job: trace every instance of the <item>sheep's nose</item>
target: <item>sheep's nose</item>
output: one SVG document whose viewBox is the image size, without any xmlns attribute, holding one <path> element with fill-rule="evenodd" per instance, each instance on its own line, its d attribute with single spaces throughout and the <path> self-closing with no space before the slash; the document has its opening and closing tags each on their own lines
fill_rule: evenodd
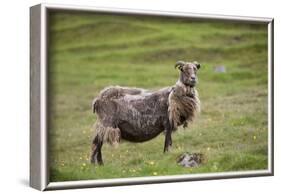
<svg viewBox="0 0 281 194">
<path fill-rule="evenodd" d="M 191 80 L 194 81 L 196 80 L 196 77 L 195 76 L 191 76 Z"/>
</svg>

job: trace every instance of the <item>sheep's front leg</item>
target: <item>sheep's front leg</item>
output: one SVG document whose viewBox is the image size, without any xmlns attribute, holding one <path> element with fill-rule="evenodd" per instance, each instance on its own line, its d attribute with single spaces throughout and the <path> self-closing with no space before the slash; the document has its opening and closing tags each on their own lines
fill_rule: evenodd
<svg viewBox="0 0 281 194">
<path fill-rule="evenodd" d="M 165 140 L 164 147 L 164 153 L 169 151 L 172 145 L 172 136 L 171 138 L 172 130 L 170 126 L 166 128 Z"/>
</svg>

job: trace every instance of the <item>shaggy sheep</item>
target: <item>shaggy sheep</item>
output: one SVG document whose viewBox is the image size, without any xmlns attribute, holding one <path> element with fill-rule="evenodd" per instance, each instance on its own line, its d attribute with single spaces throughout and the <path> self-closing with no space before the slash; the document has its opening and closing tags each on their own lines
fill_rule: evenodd
<svg viewBox="0 0 281 194">
<path fill-rule="evenodd" d="M 174 66 L 180 70 L 179 79 L 174 86 L 161 89 L 157 91 L 149 91 L 144 89 L 115 86 L 108 87 L 101 91 L 99 95 L 94 100 L 92 106 L 93 112 L 97 114 L 97 120 L 95 125 L 96 131 L 92 144 L 92 152 L 91 161 L 92 163 L 103 164 L 101 149 L 104 141 L 112 144 L 117 144 L 122 139 L 134 142 L 143 142 L 152 139 L 164 131 L 165 135 L 164 152 L 167 152 L 172 144 L 171 132 L 177 130 L 177 127 L 182 125 L 187 126 L 188 123 L 193 120 L 195 115 L 200 109 L 200 102 L 195 87 L 197 80 L 196 74 L 201 65 L 196 62 L 190 62 L 178 61 Z"/>
</svg>

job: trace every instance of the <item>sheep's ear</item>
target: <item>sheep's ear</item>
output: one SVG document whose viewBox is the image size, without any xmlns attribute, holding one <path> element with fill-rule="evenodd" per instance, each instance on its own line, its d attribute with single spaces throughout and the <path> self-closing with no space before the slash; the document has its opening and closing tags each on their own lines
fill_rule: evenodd
<svg viewBox="0 0 281 194">
<path fill-rule="evenodd" d="M 175 64 L 175 68 L 177 68 L 181 71 L 183 71 L 183 67 L 185 64 L 185 62 L 183 61 L 179 61 Z"/>
<path fill-rule="evenodd" d="M 201 65 L 201 64 L 196 61 L 194 61 L 194 65 L 195 64 L 197 69 L 200 69 Z"/>
</svg>

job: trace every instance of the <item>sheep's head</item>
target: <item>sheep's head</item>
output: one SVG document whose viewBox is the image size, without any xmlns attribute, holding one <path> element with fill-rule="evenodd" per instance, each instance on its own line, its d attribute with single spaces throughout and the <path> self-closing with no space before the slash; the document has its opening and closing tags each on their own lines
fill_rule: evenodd
<svg viewBox="0 0 281 194">
<path fill-rule="evenodd" d="M 198 80 L 197 79 L 197 72 L 201 65 L 197 62 L 196 61 L 192 62 L 189 62 L 179 61 L 175 64 L 175 68 L 178 68 L 180 71 L 180 80 L 183 84 L 187 86 L 194 87 L 196 84 Z"/>
</svg>

